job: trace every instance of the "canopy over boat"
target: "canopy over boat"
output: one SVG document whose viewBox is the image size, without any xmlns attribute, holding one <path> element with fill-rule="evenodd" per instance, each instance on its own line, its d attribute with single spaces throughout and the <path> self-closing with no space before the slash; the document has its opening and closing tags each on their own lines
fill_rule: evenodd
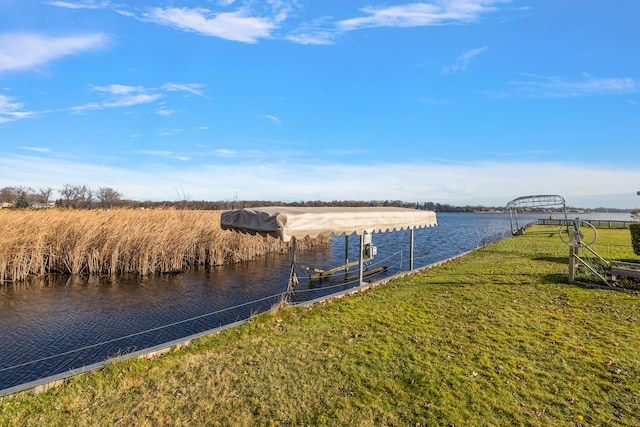
<svg viewBox="0 0 640 427">
<path fill-rule="evenodd" d="M 404 208 L 388 207 L 263 207 L 222 212 L 221 227 L 227 230 L 233 230 L 250 234 L 270 235 L 281 239 L 287 243 L 292 238 L 301 239 L 307 236 L 312 237 L 347 234 L 347 235 L 401 230 L 437 226 L 436 212 L 430 211 Z"/>
</svg>

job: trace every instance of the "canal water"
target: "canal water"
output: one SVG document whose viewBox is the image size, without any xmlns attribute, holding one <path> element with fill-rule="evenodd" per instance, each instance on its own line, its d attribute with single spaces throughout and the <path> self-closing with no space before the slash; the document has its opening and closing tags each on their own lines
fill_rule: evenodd
<svg viewBox="0 0 640 427">
<path fill-rule="evenodd" d="M 248 318 L 252 315 L 268 310 L 280 301 L 286 291 L 290 269 L 289 255 L 273 255 L 243 264 L 225 266 L 213 269 L 196 269 L 179 274 L 144 277 L 119 277 L 115 279 L 70 277 L 52 278 L 27 285 L 16 285 L 0 288 L 0 391 L 53 375 L 66 372 L 122 355 L 182 338 Z M 509 214 L 475 213 L 438 213 L 438 226 L 415 230 L 414 264 L 416 268 L 446 259 L 511 235 Z M 409 269 L 409 231 L 373 234 L 377 254 L 366 268 L 386 267 L 384 271 L 365 280 L 376 280 Z M 346 240 L 344 236 L 333 237 L 330 247 L 298 254 L 298 263 L 325 269 L 344 263 Z M 312 282 L 299 270 L 300 283 L 294 296 L 294 301 L 306 301 L 357 286 L 357 280 Z M 349 258 L 356 261 L 359 243 L 357 235 L 348 238 Z M 540 214 L 520 214 L 520 226 L 536 221 Z M 607 219 L 629 219 L 627 213 L 625 218 L 608 215 Z M 357 267 L 353 267 L 350 274 L 357 273 Z"/>
</svg>

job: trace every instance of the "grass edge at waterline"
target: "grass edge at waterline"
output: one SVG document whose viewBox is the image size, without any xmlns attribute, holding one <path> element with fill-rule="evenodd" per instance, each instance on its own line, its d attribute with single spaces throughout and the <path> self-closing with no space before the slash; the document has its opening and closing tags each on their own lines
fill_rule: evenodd
<svg viewBox="0 0 640 427">
<path fill-rule="evenodd" d="M 554 234 L 530 233 L 483 247 L 458 259 L 353 296 L 310 307 L 286 307 L 252 318 L 247 324 L 193 341 L 190 346 L 151 361 L 135 360 L 112 364 L 99 371 L 70 378 L 65 385 L 36 396 L 23 392 L 0 399 L 0 425 L 111 425 L 116 424 L 155 425 L 503 425 L 634 425 L 640 417 L 640 360 L 637 355 L 637 344 L 640 340 L 640 297 L 633 293 L 586 288 L 567 284 L 567 249 Z M 628 232 L 602 231 L 602 246 L 595 249 L 627 256 Z"/>
</svg>

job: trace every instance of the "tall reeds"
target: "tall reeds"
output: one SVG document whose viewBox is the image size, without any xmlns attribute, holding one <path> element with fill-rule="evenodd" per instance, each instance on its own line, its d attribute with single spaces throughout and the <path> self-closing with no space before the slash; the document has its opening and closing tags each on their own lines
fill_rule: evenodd
<svg viewBox="0 0 640 427">
<path fill-rule="evenodd" d="M 99 274 L 103 275 L 164 273 L 181 271 L 192 266 L 212 266 L 247 261 L 269 253 L 283 253 L 289 251 L 289 244 L 274 238 L 247 235 L 221 230 L 220 225 L 220 211 L 152 210 L 119 209 L 110 211 L 52 210 L 35 211 L 0 210 L 0 283 L 18 282 L 33 276 L 41 276 L 54 273 L 67 274 Z M 328 239 L 313 240 L 307 238 L 297 246 L 302 250 L 317 245 L 327 245 Z"/>
</svg>

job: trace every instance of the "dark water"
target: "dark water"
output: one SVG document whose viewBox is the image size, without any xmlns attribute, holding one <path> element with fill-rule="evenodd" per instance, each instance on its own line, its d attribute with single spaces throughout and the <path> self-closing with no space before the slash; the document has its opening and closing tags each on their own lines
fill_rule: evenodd
<svg viewBox="0 0 640 427">
<path fill-rule="evenodd" d="M 253 314 L 266 311 L 279 301 L 286 290 L 290 269 L 290 258 L 286 256 L 268 256 L 250 263 L 222 267 L 211 270 L 199 269 L 172 276 L 106 279 L 60 278 L 35 284 L 0 288 L 0 390 L 105 360 L 112 357 L 171 341 L 247 318 Z M 438 216 L 438 227 L 415 230 L 414 267 L 419 267 L 448 258 L 510 235 L 509 215 L 502 214 L 468 214 L 442 213 Z M 373 242 L 379 251 L 367 268 L 386 267 L 386 272 L 366 279 L 375 280 L 409 268 L 409 231 L 373 235 Z M 345 256 L 345 236 L 333 238 L 331 247 L 297 255 L 300 264 L 321 268 L 329 268 L 343 263 Z M 298 272 L 300 284 L 294 297 L 296 301 L 310 300 L 357 285 L 357 281 L 311 283 L 303 272 Z M 356 261 L 359 241 L 357 236 L 349 236 L 350 259 Z M 519 215 L 522 225 L 536 220 L 540 215 Z M 357 266 L 352 268 L 351 274 L 357 273 Z"/>
</svg>

